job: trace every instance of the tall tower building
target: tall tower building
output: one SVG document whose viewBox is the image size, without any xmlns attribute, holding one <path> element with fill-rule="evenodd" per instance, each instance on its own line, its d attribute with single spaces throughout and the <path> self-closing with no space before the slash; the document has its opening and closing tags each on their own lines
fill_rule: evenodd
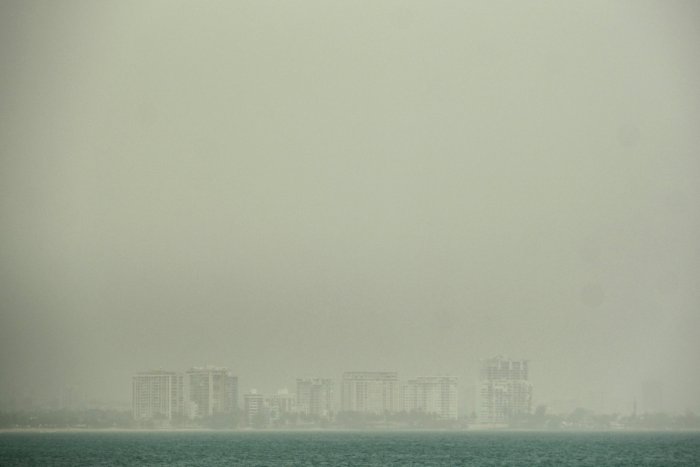
<svg viewBox="0 0 700 467">
<path fill-rule="evenodd" d="M 189 394 L 189 400 L 192 406 L 192 416 L 197 417 L 204 417 L 216 414 L 229 414 L 238 409 L 238 378 L 234 376 L 225 368 L 208 366 L 193 368 L 187 371 Z"/>
<path fill-rule="evenodd" d="M 184 404 L 183 375 L 174 372 L 160 371 L 152 371 L 135 374 L 132 379 L 132 412 L 134 419 L 140 420 L 153 419 L 166 419 L 171 421 L 173 417 L 184 415 Z"/>
<path fill-rule="evenodd" d="M 323 378 L 309 378 L 307 379 L 297 379 L 297 411 L 303 414 L 318 417 L 327 418 L 332 417 L 333 411 L 333 383 L 331 379 Z"/>
<path fill-rule="evenodd" d="M 440 419 L 449 420 L 456 420 L 458 417 L 458 381 L 457 377 L 451 376 L 436 376 L 434 377 L 419 377 L 409 381 L 402 388 L 402 402 L 403 410 L 409 412 L 420 412 L 428 414 L 436 414 Z"/>
<path fill-rule="evenodd" d="M 479 388 L 479 410 L 478 415 L 480 423 L 489 424 L 502 424 L 507 423 L 516 416 L 530 413 L 532 404 L 532 386 L 528 379 L 528 360 L 511 360 L 498 356 L 481 361 Z"/>
<path fill-rule="evenodd" d="M 342 410 L 346 411 L 377 414 L 382 414 L 386 412 L 397 412 L 400 406 L 399 401 L 399 389 L 398 374 L 394 372 L 345 372 L 342 378 L 341 394 Z"/>
</svg>

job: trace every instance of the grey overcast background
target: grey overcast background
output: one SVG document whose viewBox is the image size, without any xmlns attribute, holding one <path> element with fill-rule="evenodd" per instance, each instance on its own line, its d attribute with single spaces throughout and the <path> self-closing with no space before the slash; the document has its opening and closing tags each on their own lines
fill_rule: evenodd
<svg viewBox="0 0 700 467">
<path fill-rule="evenodd" d="M 21 396 L 50 397 L 64 386 L 76 386 L 93 398 L 129 405 L 132 373 L 155 368 L 179 370 L 206 364 L 228 366 L 240 377 L 241 389 L 277 390 L 300 376 L 337 376 L 349 370 L 398 370 L 401 377 L 455 373 L 467 389 L 475 378 L 479 359 L 499 354 L 531 360 L 535 403 L 602 393 L 609 409 L 629 412 L 644 380 L 662 380 L 667 411 L 700 410 L 700 6 L 694 1 L 389 1 L 61 2 L 29 0 L 0 2 L 0 366 L 0 404 Z"/>
</svg>

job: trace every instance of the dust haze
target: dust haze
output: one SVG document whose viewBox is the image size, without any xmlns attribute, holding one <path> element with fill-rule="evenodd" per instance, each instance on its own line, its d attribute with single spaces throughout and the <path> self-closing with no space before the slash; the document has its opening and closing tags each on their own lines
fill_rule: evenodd
<svg viewBox="0 0 700 467">
<path fill-rule="evenodd" d="M 11 406 L 21 397 L 49 398 L 68 386 L 110 404 L 130 404 L 132 373 L 157 368 L 178 370 L 209 364 L 227 366 L 240 378 L 241 390 L 290 387 L 296 377 L 339 377 L 343 371 L 398 371 L 401 377 L 440 374 L 459 375 L 461 391 L 468 395 L 481 359 L 500 354 L 529 360 L 536 403 L 603 396 L 607 410 L 629 411 L 645 380 L 662 381 L 665 411 L 700 410 L 700 157 L 700 8 L 692 1 L 489 2 L 421 1 L 50 2 L 2 1 L 0 17 L 0 405 Z"/>
</svg>

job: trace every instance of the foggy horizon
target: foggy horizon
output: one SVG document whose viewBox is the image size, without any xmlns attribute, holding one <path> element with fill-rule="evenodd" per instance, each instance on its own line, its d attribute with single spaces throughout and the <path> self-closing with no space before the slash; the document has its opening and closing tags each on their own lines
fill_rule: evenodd
<svg viewBox="0 0 700 467">
<path fill-rule="evenodd" d="M 693 1 L 487 2 L 357 1 L 113 2 L 11 0 L 0 3 L 0 240 L 0 409 L 17 395 L 49 398 L 69 385 L 96 399 L 129 405 L 132 374 L 153 369 L 180 371 L 209 364 L 229 368 L 239 379 L 241 394 L 251 388 L 270 393 L 302 377 L 339 378 L 344 371 L 397 371 L 401 379 L 427 375 L 459 376 L 460 396 L 477 380 L 479 360 L 497 355 L 530 360 L 534 405 L 564 398 L 584 400 L 592 393 L 603 393 L 614 411 L 629 411 L 645 380 L 661 381 L 666 412 L 700 411 L 700 153 L 700 28 L 700 6 Z"/>
</svg>

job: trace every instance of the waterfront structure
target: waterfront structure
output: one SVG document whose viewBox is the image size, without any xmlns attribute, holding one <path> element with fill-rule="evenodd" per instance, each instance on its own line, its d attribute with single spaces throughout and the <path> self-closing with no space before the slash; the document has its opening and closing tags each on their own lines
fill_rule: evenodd
<svg viewBox="0 0 700 467">
<path fill-rule="evenodd" d="M 383 414 L 389 412 L 397 412 L 399 408 L 399 389 L 398 374 L 394 372 L 347 372 L 343 374 L 341 388 L 341 411 L 374 414 Z"/>
<path fill-rule="evenodd" d="M 402 388 L 402 409 L 407 412 L 417 412 L 434 415 L 443 420 L 456 420 L 458 417 L 458 378 L 453 376 L 425 376 L 409 380 Z"/>
<path fill-rule="evenodd" d="M 175 372 L 161 371 L 151 371 L 135 374 L 132 378 L 132 415 L 135 420 L 171 420 L 175 417 L 184 415 L 184 404 L 183 375 Z"/>
<path fill-rule="evenodd" d="M 297 379 L 297 411 L 301 414 L 314 417 L 329 418 L 333 416 L 333 380 L 326 378 L 311 378 L 301 379 Z"/>
<path fill-rule="evenodd" d="M 480 370 L 478 416 L 480 424 L 506 424 L 517 416 L 530 413 L 532 406 L 532 386 L 529 380 L 528 360 L 511 360 L 500 356 L 482 360 Z"/>
<path fill-rule="evenodd" d="M 260 428 L 267 424 L 267 411 L 264 396 L 255 389 L 251 389 L 250 392 L 243 395 L 244 403 L 244 413 L 247 426 L 251 426 Z"/>
<path fill-rule="evenodd" d="M 276 394 L 267 397 L 265 404 L 268 410 L 270 421 L 275 422 L 279 420 L 286 415 L 292 413 L 295 408 L 295 397 L 286 388 L 278 390 Z"/>
<path fill-rule="evenodd" d="M 206 417 L 218 414 L 231 414 L 238 409 L 238 378 L 232 375 L 226 368 L 209 366 L 206 367 L 196 367 L 187 371 L 189 395 L 189 400 L 191 407 L 191 417 L 196 418 Z"/>
</svg>

